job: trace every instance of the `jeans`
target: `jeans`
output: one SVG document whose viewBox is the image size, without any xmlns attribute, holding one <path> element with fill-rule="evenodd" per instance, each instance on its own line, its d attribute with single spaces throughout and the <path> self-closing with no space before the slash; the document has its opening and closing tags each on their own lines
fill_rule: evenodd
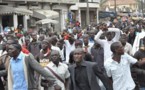
<svg viewBox="0 0 145 90">
<path fill-rule="evenodd" d="M 145 87 L 143 87 L 138 90 L 145 90 Z"/>
</svg>

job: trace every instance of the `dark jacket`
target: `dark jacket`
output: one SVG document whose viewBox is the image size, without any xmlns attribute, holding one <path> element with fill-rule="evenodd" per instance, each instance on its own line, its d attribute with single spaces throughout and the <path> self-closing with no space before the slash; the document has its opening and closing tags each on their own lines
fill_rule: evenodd
<svg viewBox="0 0 145 90">
<path fill-rule="evenodd" d="M 144 74 L 145 70 L 145 65 L 140 66 L 131 68 L 134 70 L 132 71 L 135 71 L 136 76 L 135 74 L 136 77 L 134 78 L 137 83 L 138 83 L 140 87 L 145 87 L 145 72 Z M 144 57 L 145 59 L 145 51 L 143 50 L 138 50 L 134 55 L 135 58 L 139 60 L 143 59 Z"/>
<path fill-rule="evenodd" d="M 100 78 L 106 88 L 106 90 L 113 90 L 111 83 L 110 84 L 109 80 L 105 74 L 102 74 L 104 73 L 100 70 L 102 69 L 99 69 L 96 63 L 85 61 L 84 62 L 83 60 L 82 65 L 86 67 L 87 74 L 90 88 L 92 89 L 90 90 L 101 90 L 100 86 L 98 84 L 96 77 L 97 76 Z M 79 90 L 76 85 L 75 78 L 75 70 L 76 64 L 73 64 L 73 65 L 69 67 L 70 74 L 71 76 L 70 77 L 69 90 Z"/>
</svg>

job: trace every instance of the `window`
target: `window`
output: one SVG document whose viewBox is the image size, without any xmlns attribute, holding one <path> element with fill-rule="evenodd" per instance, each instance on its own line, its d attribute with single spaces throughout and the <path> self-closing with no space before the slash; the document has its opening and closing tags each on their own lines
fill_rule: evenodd
<svg viewBox="0 0 145 90">
<path fill-rule="evenodd" d="M 86 2 L 86 0 L 80 0 L 80 2 Z"/>
</svg>

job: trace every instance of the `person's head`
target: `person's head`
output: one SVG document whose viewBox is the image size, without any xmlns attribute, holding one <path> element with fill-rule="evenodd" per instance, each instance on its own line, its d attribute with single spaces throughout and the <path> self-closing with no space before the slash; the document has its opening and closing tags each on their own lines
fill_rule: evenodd
<svg viewBox="0 0 145 90">
<path fill-rule="evenodd" d="M 83 44 L 81 40 L 76 40 L 75 43 L 75 48 L 82 48 Z"/>
<path fill-rule="evenodd" d="M 84 50 L 82 48 L 78 48 L 74 50 L 73 54 L 73 58 L 76 64 L 77 63 L 81 63 L 84 57 Z"/>
<path fill-rule="evenodd" d="M 124 54 L 124 49 L 122 44 L 120 43 L 122 42 L 115 42 L 113 43 L 112 43 L 110 48 L 113 53 L 113 54 L 122 55 Z"/>
<path fill-rule="evenodd" d="M 111 41 L 113 37 L 112 34 L 112 32 L 106 32 L 106 37 L 108 41 Z"/>
<path fill-rule="evenodd" d="M 6 44 L 6 48 L 8 48 L 9 45 L 14 44 L 18 44 L 18 40 L 16 39 L 10 39 L 12 40 L 7 40 Z"/>
<path fill-rule="evenodd" d="M 37 41 L 37 33 L 35 32 L 34 31 L 31 35 L 31 36 L 33 40 L 33 41 Z"/>
<path fill-rule="evenodd" d="M 52 31 L 50 29 L 48 32 L 48 36 L 52 37 L 50 36 L 52 36 Z"/>
<path fill-rule="evenodd" d="M 126 45 L 127 39 L 127 35 L 126 34 L 122 34 L 119 40 L 122 44 L 124 47 Z"/>
<path fill-rule="evenodd" d="M 85 45 L 88 45 L 89 41 L 89 35 L 88 34 L 84 34 L 83 37 L 83 41 Z"/>
<path fill-rule="evenodd" d="M 95 40 L 94 44 L 94 48 L 98 48 L 102 46 L 97 42 Z"/>
<path fill-rule="evenodd" d="M 90 38 L 94 39 L 95 31 L 93 30 L 92 29 L 89 33 Z"/>
<path fill-rule="evenodd" d="M 42 49 L 44 50 L 51 49 L 51 46 L 50 39 L 44 39 L 41 43 Z"/>
<path fill-rule="evenodd" d="M 29 44 L 30 42 L 30 38 L 29 37 L 25 37 L 25 43 Z"/>
<path fill-rule="evenodd" d="M 134 34 L 135 30 L 134 27 L 130 27 L 129 30 L 130 34 Z"/>
<path fill-rule="evenodd" d="M 9 45 L 7 51 L 8 51 L 8 55 L 11 57 L 15 58 L 16 59 L 19 54 L 20 54 L 21 50 L 22 49 L 20 44 L 16 43 L 18 44 L 13 44 Z"/>
<path fill-rule="evenodd" d="M 50 54 L 50 62 L 51 60 L 54 64 L 58 64 L 61 60 L 60 54 L 59 51 L 53 50 L 52 50 Z"/>
<path fill-rule="evenodd" d="M 51 37 L 51 43 L 54 47 L 55 46 L 58 40 L 57 39 L 57 35 L 56 37 L 55 35 Z"/>
<path fill-rule="evenodd" d="M 73 34 L 69 34 L 69 40 L 70 42 L 74 42 L 75 40 L 74 35 Z"/>
<path fill-rule="evenodd" d="M 102 26 L 102 30 L 106 31 L 108 28 L 106 23 L 103 23 Z"/>
<path fill-rule="evenodd" d="M 57 45 L 61 50 L 63 47 L 64 41 L 63 40 L 59 40 L 57 43 Z"/>
<path fill-rule="evenodd" d="M 101 23 L 99 23 L 98 28 L 100 30 L 104 29 L 103 28 L 103 24 Z"/>
<path fill-rule="evenodd" d="M 22 30 L 23 29 L 23 25 L 21 23 L 18 27 L 18 29 Z"/>
<path fill-rule="evenodd" d="M 43 41 L 45 39 L 44 35 L 41 34 L 38 39 L 39 41 Z"/>
</svg>

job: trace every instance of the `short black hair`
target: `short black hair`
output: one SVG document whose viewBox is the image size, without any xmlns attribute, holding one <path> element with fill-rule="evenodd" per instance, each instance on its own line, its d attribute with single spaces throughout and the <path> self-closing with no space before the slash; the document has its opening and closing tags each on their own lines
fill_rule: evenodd
<svg viewBox="0 0 145 90">
<path fill-rule="evenodd" d="M 20 51 L 22 50 L 22 49 L 21 45 L 17 43 L 18 44 L 10 44 Z"/>
<path fill-rule="evenodd" d="M 119 46 L 121 42 L 115 42 L 111 44 L 110 48 L 113 53 L 117 53 L 115 51 Z"/>
</svg>

